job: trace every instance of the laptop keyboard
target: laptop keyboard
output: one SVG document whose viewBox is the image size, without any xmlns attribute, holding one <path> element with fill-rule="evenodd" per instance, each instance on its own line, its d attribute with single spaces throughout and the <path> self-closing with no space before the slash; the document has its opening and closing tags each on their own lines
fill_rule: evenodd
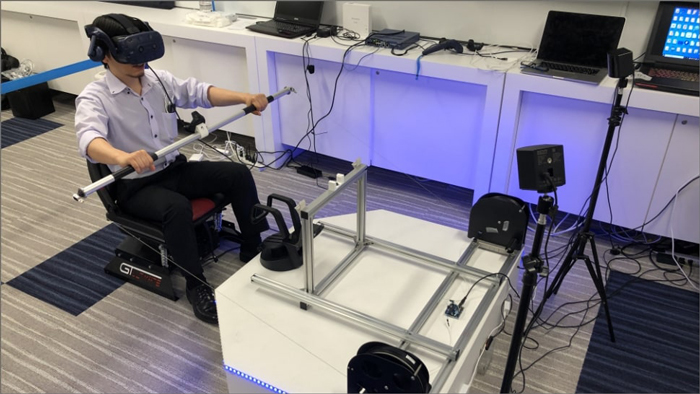
<svg viewBox="0 0 700 394">
<path fill-rule="evenodd" d="M 655 68 L 651 68 L 648 73 L 649 76 L 654 77 L 666 78 L 679 80 L 693 82 L 699 82 L 699 74 L 697 73 L 688 72 L 672 70 Z"/>
<path fill-rule="evenodd" d="M 281 30 L 293 32 L 299 32 L 308 30 L 309 28 L 305 26 L 293 24 L 285 22 L 275 21 L 268 21 L 272 28 L 273 27 L 279 29 L 277 30 Z"/>
<path fill-rule="evenodd" d="M 575 66 L 564 64 L 555 63 L 544 61 L 540 64 L 554 70 L 565 71 L 583 74 L 593 75 L 598 73 L 599 69 L 579 66 Z"/>
</svg>

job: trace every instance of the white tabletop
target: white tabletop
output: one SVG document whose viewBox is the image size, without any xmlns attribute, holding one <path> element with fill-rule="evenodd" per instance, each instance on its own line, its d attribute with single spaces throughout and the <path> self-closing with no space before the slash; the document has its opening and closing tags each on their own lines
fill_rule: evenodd
<svg viewBox="0 0 700 394">
<path fill-rule="evenodd" d="M 250 282 L 251 275 L 256 274 L 302 289 L 304 282 L 304 269 L 285 272 L 275 272 L 264 269 L 256 257 L 215 290 L 216 294 L 224 364 L 287 392 L 347 392 L 346 372 L 347 364 L 362 344 L 371 341 L 379 341 L 398 346 L 397 339 L 348 322 L 312 306 L 307 312 L 299 308 L 299 303 Z M 323 293 L 324 298 L 404 328 L 410 326 L 448 273 L 447 269 L 437 268 L 400 258 L 379 249 L 369 248 L 363 252 L 355 263 Z M 469 244 L 466 232 L 382 210 L 367 213 L 367 235 L 454 261 L 458 260 Z M 484 280 L 474 287 L 466 303 L 462 318 L 452 319 L 447 326 L 444 310 L 451 298 L 458 302 L 466 293 L 477 278 L 466 279 L 461 276 L 450 288 L 440 305 L 429 318 L 420 334 L 453 347 L 489 287 L 489 280 Z M 452 391 L 464 385 L 464 368 L 468 369 L 466 382 L 471 375 L 481 346 L 488 335 L 501 322 L 500 311 L 508 286 L 504 281 L 499 290 L 497 300 L 490 304 L 484 321 L 480 322 L 442 391 Z M 314 241 L 314 277 L 317 284 L 355 245 L 349 239 L 324 231 Z M 489 272 L 498 272 L 506 261 L 506 256 L 478 249 L 470 260 L 470 266 Z M 418 356 L 430 370 L 432 380 L 445 358 L 431 351 L 412 346 L 408 350 Z M 322 219 L 320 221 L 355 230 L 355 214 Z M 229 391 L 238 390 L 229 384 Z"/>
</svg>

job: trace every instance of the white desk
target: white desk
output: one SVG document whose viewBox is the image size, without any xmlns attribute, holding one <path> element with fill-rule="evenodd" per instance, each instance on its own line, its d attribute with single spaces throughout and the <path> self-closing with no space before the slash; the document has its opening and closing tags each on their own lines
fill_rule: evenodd
<svg viewBox="0 0 700 394">
<path fill-rule="evenodd" d="M 216 294 L 224 364 L 279 389 L 290 392 L 347 392 L 346 369 L 348 363 L 362 344 L 371 341 L 379 341 L 398 346 L 399 340 L 354 325 L 313 307 L 306 311 L 296 302 L 264 289 L 250 280 L 255 273 L 300 289 L 304 287 L 304 268 L 282 273 L 265 270 L 255 258 L 215 290 Z M 324 298 L 407 329 L 449 271 L 401 259 L 370 247 L 324 294 Z M 367 212 L 367 236 L 379 238 L 450 260 L 456 261 L 470 243 L 465 232 L 386 211 Z M 466 326 L 490 284 L 484 279 L 472 290 L 460 320 L 451 319 L 449 328 L 443 311 L 451 298 L 458 302 L 476 279 L 464 280 L 461 275 L 448 291 L 442 303 L 429 318 L 420 334 L 452 346 Z M 508 292 L 508 284 L 503 280 L 493 302 L 487 306 L 485 316 L 469 339 L 466 347 L 442 388 L 442 392 L 464 392 L 475 368 L 481 347 L 492 330 L 501 323 L 501 305 Z M 314 241 L 315 278 L 321 278 L 332 269 L 354 244 L 350 241 L 324 231 Z M 498 272 L 506 262 L 506 256 L 483 250 L 477 249 L 469 265 L 490 272 Z M 229 371 L 227 375 L 230 392 L 267 392 L 266 390 Z M 431 382 L 444 359 L 427 350 L 410 347 L 409 351 L 421 358 L 431 372 Z M 354 230 L 356 221 L 355 214 L 326 218 L 321 221 Z M 511 277 L 517 265 L 516 260 L 508 273 Z"/>
<path fill-rule="evenodd" d="M 418 50 L 414 50 L 403 56 L 394 56 L 389 49 L 362 47 L 350 51 L 345 60 L 346 67 L 338 81 L 334 109 L 316 130 L 315 148 L 320 153 L 350 161 L 360 158 L 371 165 L 473 189 L 477 196 L 487 193 L 497 132 L 499 113 L 505 73 L 487 68 L 498 65 L 496 60 L 443 52 L 438 52 L 421 59 L 420 75 L 416 78 Z M 303 41 L 262 35 L 255 36 L 257 60 L 260 71 L 260 87 L 262 91 L 275 91 L 285 86 L 296 86 L 302 93 L 306 86 L 302 62 Z M 311 41 L 310 52 L 315 71 L 308 79 L 312 95 L 315 121 L 325 115 L 332 104 L 335 83 L 346 48 L 328 39 Z M 264 118 L 266 135 L 259 142 L 266 151 L 278 151 L 286 146 L 295 146 L 307 131 L 309 104 L 306 96 L 280 103 L 278 115 Z M 306 142 L 300 146 L 304 149 L 312 149 Z"/>
<path fill-rule="evenodd" d="M 599 86 L 522 74 L 519 69 L 507 73 L 490 185 L 490 190 L 516 196 L 532 203 L 537 203 L 538 193 L 519 190 L 516 149 L 525 146 L 544 144 L 560 144 L 564 146 L 566 184 L 558 189 L 560 210 L 577 214 L 592 190 L 606 135 L 617 80 L 606 78 Z M 633 88 L 630 82 L 623 92 L 622 105 L 626 105 L 629 96 L 628 114 L 615 134 L 608 162 L 614 157 L 608 178 L 608 185 L 602 184 L 594 218 L 606 223 L 611 221 L 606 193 L 609 188 L 614 224 L 632 228 L 640 226 L 655 215 L 685 182 L 698 173 L 700 137 L 698 126 L 699 105 L 697 97 Z M 675 237 L 693 242 L 700 240 L 700 208 L 698 204 L 699 183 L 697 181 L 680 195 L 674 225 Z M 670 236 L 670 209 L 644 230 L 661 235 Z"/>
<path fill-rule="evenodd" d="M 567 184 L 560 189 L 560 210 L 576 214 L 591 191 L 604 139 L 615 81 L 607 78 L 598 86 L 521 74 L 517 68 L 504 72 L 502 63 L 492 59 L 438 52 L 421 59 L 420 78 L 415 79 L 417 50 L 400 57 L 383 50 L 366 57 L 354 71 L 354 65 L 375 48 L 358 48 L 349 54 L 345 63 L 352 66 L 340 77 L 334 110 L 319 126 L 315 140 L 317 152 L 350 161 L 358 159 L 375 166 L 473 189 L 475 200 L 487 192 L 503 192 L 536 203 L 537 193 L 518 190 L 515 151 L 519 147 L 544 143 L 565 145 Z M 154 67 L 167 69 L 181 77 L 192 76 L 235 91 L 274 92 L 293 85 L 301 93 L 276 104 L 259 117 L 247 117 L 223 127 L 228 131 L 255 137 L 258 151 L 279 151 L 295 145 L 307 130 L 305 84 L 301 55 L 303 40 L 274 37 L 243 30 L 190 26 L 184 21 L 189 9 L 160 10 L 102 2 L 45 2 L 15 1 L 2 3 L 3 47 L 15 57 L 32 59 L 38 72 L 84 60 L 88 41 L 82 27 L 103 12 L 125 12 L 147 21 L 164 36 L 166 55 L 152 63 Z M 635 88 L 629 103 L 629 112 L 621 128 L 620 145 L 608 179 L 609 189 L 601 188 L 601 196 L 611 195 L 612 223 L 634 229 L 653 217 L 686 181 L 698 174 L 700 134 L 698 130 L 699 98 Z M 346 48 L 327 38 L 311 42 L 310 50 L 316 72 L 308 77 L 316 121 L 328 111 L 340 61 Z M 673 229 L 677 238 L 698 243 L 700 236 L 699 182 L 688 186 L 679 196 L 675 216 L 669 209 L 643 230 L 668 237 Z M 93 78 L 96 68 L 49 82 L 52 88 L 77 94 Z M 229 108 L 199 110 L 211 124 L 228 118 Z M 606 198 L 599 198 L 594 220 L 611 221 Z M 181 118 L 190 120 L 190 111 L 180 111 Z M 264 155 L 269 163 L 275 154 Z M 311 149 L 305 141 L 300 148 Z"/>
</svg>

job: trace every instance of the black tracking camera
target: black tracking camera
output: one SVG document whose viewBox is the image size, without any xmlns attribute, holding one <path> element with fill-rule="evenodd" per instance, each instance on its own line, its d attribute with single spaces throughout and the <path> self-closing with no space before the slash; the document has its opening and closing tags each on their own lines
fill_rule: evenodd
<svg viewBox="0 0 700 394">
<path fill-rule="evenodd" d="M 565 176 L 563 145 L 536 145 L 526 147 L 518 148 L 516 152 L 517 156 L 517 160 L 519 181 L 519 187 L 523 190 L 534 190 L 540 193 L 545 193 L 554 191 L 556 187 L 564 185 L 566 181 Z"/>
</svg>

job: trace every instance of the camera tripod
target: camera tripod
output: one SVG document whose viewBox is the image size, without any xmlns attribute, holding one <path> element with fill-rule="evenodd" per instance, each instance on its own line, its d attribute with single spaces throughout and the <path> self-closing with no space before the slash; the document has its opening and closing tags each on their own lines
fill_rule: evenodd
<svg viewBox="0 0 700 394">
<path fill-rule="evenodd" d="M 548 274 L 547 269 L 543 264 L 543 260 L 539 256 L 541 246 L 547 221 L 547 217 L 551 214 L 554 200 L 546 194 L 539 197 L 537 208 L 537 212 L 539 213 L 536 230 L 531 251 L 529 255 L 523 258 L 523 264 L 524 272 L 522 280 L 523 285 L 520 297 L 519 307 L 514 327 L 500 393 L 511 393 L 511 386 L 515 370 L 520 353 L 529 307 L 537 281 L 539 275 L 545 276 Z"/>
<path fill-rule="evenodd" d="M 624 78 L 619 78 L 616 88 L 616 97 L 608 121 L 609 125 L 594 185 L 584 223 L 582 228 L 576 236 L 573 244 L 569 250 L 561 267 L 554 278 L 552 283 L 545 293 L 543 301 L 538 309 L 541 309 L 547 299 L 557 293 L 566 275 L 571 269 L 577 260 L 583 260 L 595 285 L 605 312 L 611 341 L 615 343 L 615 338 L 599 261 L 594 235 L 590 229 L 602 182 L 615 130 L 621 124 L 622 116 L 627 113 L 627 108 L 621 105 L 622 91 L 626 86 L 628 81 Z M 584 253 L 587 244 L 591 246 L 592 259 Z"/>
</svg>

